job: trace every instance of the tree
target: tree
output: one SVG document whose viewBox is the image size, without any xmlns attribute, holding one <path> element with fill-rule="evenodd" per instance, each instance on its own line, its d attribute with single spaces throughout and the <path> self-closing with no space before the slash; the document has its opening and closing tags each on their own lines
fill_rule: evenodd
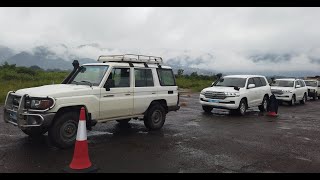
<svg viewBox="0 0 320 180">
<path fill-rule="evenodd" d="M 192 72 L 190 76 L 193 77 L 198 77 L 198 76 L 197 72 Z"/>
<path fill-rule="evenodd" d="M 178 69 L 178 77 L 179 77 L 183 76 L 184 70 L 182 69 Z"/>
</svg>

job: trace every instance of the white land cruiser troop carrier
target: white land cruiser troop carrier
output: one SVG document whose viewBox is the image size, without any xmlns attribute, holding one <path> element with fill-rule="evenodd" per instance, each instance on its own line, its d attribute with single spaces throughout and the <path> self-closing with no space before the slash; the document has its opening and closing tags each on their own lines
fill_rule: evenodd
<svg viewBox="0 0 320 180">
<path fill-rule="evenodd" d="M 205 112 L 211 112 L 213 108 L 227 109 L 231 110 L 231 113 L 237 113 L 244 116 L 247 109 L 253 107 L 259 107 L 259 111 L 266 111 L 268 104 L 269 98 L 271 95 L 271 90 L 266 77 L 257 75 L 229 75 L 219 79 L 209 87 L 202 90 L 200 94 L 200 102 Z"/>
<path fill-rule="evenodd" d="M 290 104 L 288 105 L 294 105 L 299 100 L 301 104 L 305 104 L 305 103 L 307 99 L 307 95 L 308 91 L 305 82 L 301 79 L 290 78 L 284 79 L 286 78 L 282 79 L 276 79 L 272 82 L 271 86 L 271 90 L 273 94 L 275 94 L 277 100 L 281 102 L 286 102 Z"/>
<path fill-rule="evenodd" d="M 4 114 L 4 121 L 17 126 L 25 133 L 30 136 L 38 136 L 47 132 L 50 139 L 57 147 L 66 148 L 73 146 L 76 137 L 80 108 L 85 107 L 87 115 L 87 129 L 89 130 L 98 122 L 103 122 L 116 120 L 120 123 L 126 123 L 133 118 L 143 120 L 146 127 L 150 130 L 156 130 L 161 129 L 165 121 L 166 115 L 169 111 L 177 111 L 180 107 L 178 89 L 172 69 L 167 66 L 163 66 L 161 57 L 127 54 L 123 55 L 114 55 L 100 56 L 97 63 L 83 64 L 81 67 L 76 59 L 73 63 L 74 69 L 64 81 L 60 84 L 21 89 L 15 92 L 12 91 L 8 93 L 5 103 Z"/>
<path fill-rule="evenodd" d="M 317 96 L 319 100 L 320 98 L 320 81 L 316 80 L 304 80 L 306 85 L 308 89 L 308 96 L 313 98 L 313 100 L 316 100 Z"/>
</svg>

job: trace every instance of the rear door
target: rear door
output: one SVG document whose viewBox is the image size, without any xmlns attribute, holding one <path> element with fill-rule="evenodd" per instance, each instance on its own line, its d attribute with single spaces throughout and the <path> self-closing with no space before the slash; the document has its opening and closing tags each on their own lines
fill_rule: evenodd
<svg viewBox="0 0 320 180">
<path fill-rule="evenodd" d="M 176 84 L 175 78 L 173 73 L 172 69 L 160 68 L 158 68 L 156 69 L 159 81 L 158 82 L 158 99 L 162 99 L 166 100 L 168 106 L 177 106 L 178 100 L 178 87 Z"/>
<path fill-rule="evenodd" d="M 296 99 L 297 101 L 301 99 L 302 99 L 302 91 L 303 91 L 301 87 L 300 81 L 299 80 L 295 80 L 295 84 L 296 94 Z M 300 85 L 300 87 L 297 87 L 297 85 Z"/>
<path fill-rule="evenodd" d="M 146 111 L 150 104 L 153 100 L 157 99 L 157 87 L 155 86 L 154 79 L 158 79 L 156 77 L 157 75 L 155 69 L 145 68 L 134 68 L 134 107 L 133 114 L 136 115 L 144 113 Z"/>
</svg>

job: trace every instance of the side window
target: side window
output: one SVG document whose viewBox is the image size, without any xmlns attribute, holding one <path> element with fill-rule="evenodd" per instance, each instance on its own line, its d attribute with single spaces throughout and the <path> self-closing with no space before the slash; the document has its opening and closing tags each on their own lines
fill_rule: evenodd
<svg viewBox="0 0 320 180">
<path fill-rule="evenodd" d="M 267 84 L 266 80 L 264 79 L 266 78 L 261 77 L 260 78 L 262 85 L 262 86 L 266 86 Z"/>
<path fill-rule="evenodd" d="M 255 77 L 254 80 L 256 88 L 257 87 L 261 87 L 262 85 L 262 83 L 259 77 Z"/>
<path fill-rule="evenodd" d="M 249 78 L 247 85 L 247 89 L 249 85 L 250 84 L 255 84 L 253 78 Z"/>
<path fill-rule="evenodd" d="M 135 87 L 147 87 L 154 86 L 153 80 L 152 71 L 151 69 L 135 69 Z"/>
<path fill-rule="evenodd" d="M 173 71 L 170 69 L 157 69 L 157 71 L 161 87 L 162 86 L 176 86 L 176 83 L 174 77 Z"/>
<path fill-rule="evenodd" d="M 300 80 L 300 83 L 301 87 L 305 87 L 305 85 L 304 81 Z"/>
<path fill-rule="evenodd" d="M 299 81 L 295 81 L 295 88 L 298 84 L 299 85 L 301 86 Z"/>
<path fill-rule="evenodd" d="M 112 82 L 111 88 L 126 87 L 130 87 L 130 68 L 113 68 L 108 78 L 108 80 L 110 79 L 114 80 Z"/>
</svg>

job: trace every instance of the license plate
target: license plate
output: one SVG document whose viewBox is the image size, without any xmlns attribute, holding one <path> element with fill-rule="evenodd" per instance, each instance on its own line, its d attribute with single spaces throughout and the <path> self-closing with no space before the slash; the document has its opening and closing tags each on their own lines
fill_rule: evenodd
<svg viewBox="0 0 320 180">
<path fill-rule="evenodd" d="M 208 101 L 210 102 L 217 103 L 219 102 L 219 100 L 213 99 L 209 99 Z"/>
</svg>

